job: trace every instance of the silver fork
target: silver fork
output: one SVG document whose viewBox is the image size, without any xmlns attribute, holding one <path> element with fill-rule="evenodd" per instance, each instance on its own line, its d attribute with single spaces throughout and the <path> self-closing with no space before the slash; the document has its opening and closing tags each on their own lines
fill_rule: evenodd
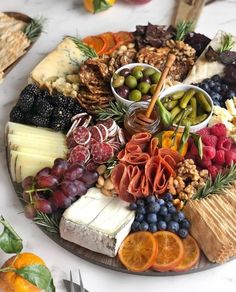
<svg viewBox="0 0 236 292">
<path fill-rule="evenodd" d="M 71 270 L 70 272 L 70 292 L 76 292 L 74 286 L 72 274 Z M 77 292 L 85 292 L 85 289 L 84 288 L 82 279 L 80 270 L 79 271 L 80 288 L 80 291 Z"/>
</svg>

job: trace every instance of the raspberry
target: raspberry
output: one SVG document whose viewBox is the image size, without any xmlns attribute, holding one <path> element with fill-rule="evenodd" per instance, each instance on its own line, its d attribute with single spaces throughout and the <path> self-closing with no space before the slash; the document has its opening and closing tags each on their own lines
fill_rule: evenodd
<svg viewBox="0 0 236 292">
<path fill-rule="evenodd" d="M 216 152 L 215 148 L 214 148 L 210 146 L 203 146 L 203 159 L 206 160 L 210 160 L 214 158 L 216 153 Z"/>
<path fill-rule="evenodd" d="M 196 155 L 198 155 L 198 149 L 197 148 L 193 143 L 190 149 L 190 153 L 195 156 Z"/>
<path fill-rule="evenodd" d="M 227 166 L 230 166 L 232 162 L 236 163 L 236 152 L 230 151 L 225 151 L 225 162 Z"/>
<path fill-rule="evenodd" d="M 202 135 L 202 140 L 203 144 L 207 146 L 211 146 L 215 148 L 217 143 L 217 137 L 213 135 L 204 135 L 203 137 Z"/>
<path fill-rule="evenodd" d="M 219 172 L 217 167 L 214 165 L 212 165 L 208 167 L 208 171 L 211 176 L 211 177 L 213 181 L 216 177 L 218 173 Z"/>
<path fill-rule="evenodd" d="M 210 133 L 210 129 L 208 128 L 204 128 L 200 130 L 196 133 L 199 134 L 201 136 L 209 135 Z"/>
<path fill-rule="evenodd" d="M 194 160 L 196 160 L 196 164 L 203 169 L 208 169 L 210 165 L 211 166 L 212 165 L 212 161 L 210 160 L 204 159 L 200 159 L 202 158 L 198 157 Z"/>
<path fill-rule="evenodd" d="M 218 140 L 216 145 L 216 149 L 218 150 L 222 150 L 226 151 L 230 150 L 232 145 L 232 141 L 231 138 L 223 137 L 218 137 Z"/>
<path fill-rule="evenodd" d="M 217 150 L 216 153 L 215 158 L 214 156 L 213 162 L 217 164 L 222 165 L 225 163 L 225 151 L 223 150 Z"/>
<path fill-rule="evenodd" d="M 212 127 L 210 129 L 210 134 L 214 135 L 218 137 L 223 137 L 221 136 L 225 137 L 227 132 L 226 127 L 223 123 L 218 123 L 216 124 Z"/>
</svg>

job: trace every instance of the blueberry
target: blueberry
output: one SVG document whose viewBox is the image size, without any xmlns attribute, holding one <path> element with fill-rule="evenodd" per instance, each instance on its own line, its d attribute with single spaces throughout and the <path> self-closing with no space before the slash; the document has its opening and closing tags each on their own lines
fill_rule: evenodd
<svg viewBox="0 0 236 292">
<path fill-rule="evenodd" d="M 236 96 L 235 92 L 233 90 L 229 90 L 227 94 L 227 98 L 230 99 Z"/>
<path fill-rule="evenodd" d="M 211 79 L 208 83 L 209 86 L 212 90 L 215 86 L 215 82 L 212 80 Z"/>
<path fill-rule="evenodd" d="M 164 200 L 167 201 L 172 201 L 173 199 L 173 197 L 171 193 L 166 193 L 163 197 Z"/>
<path fill-rule="evenodd" d="M 207 91 L 209 89 L 209 85 L 207 83 L 203 83 L 201 87 L 202 89 Z"/>
<path fill-rule="evenodd" d="M 152 203 L 155 202 L 156 199 L 154 195 L 150 195 L 152 196 L 148 196 L 146 199 L 146 200 L 148 203 Z"/>
<path fill-rule="evenodd" d="M 166 230 L 167 228 L 167 223 L 164 221 L 159 221 L 157 225 L 159 230 Z"/>
<path fill-rule="evenodd" d="M 153 233 L 157 231 L 158 229 L 156 224 L 155 223 L 151 223 L 149 226 L 149 231 Z"/>
<path fill-rule="evenodd" d="M 140 226 L 140 222 L 136 221 L 134 221 L 131 226 L 131 230 L 134 231 L 139 231 Z"/>
<path fill-rule="evenodd" d="M 172 207 L 173 207 L 173 203 L 169 201 L 165 203 L 165 205 L 168 209 Z"/>
<path fill-rule="evenodd" d="M 179 211 L 173 215 L 173 219 L 177 222 L 180 222 L 185 219 L 185 216 L 183 212 Z"/>
<path fill-rule="evenodd" d="M 213 77 L 210 78 L 215 82 L 220 82 L 221 81 L 221 77 L 217 74 L 218 75 L 214 75 Z"/>
<path fill-rule="evenodd" d="M 132 210 L 136 210 L 137 208 L 137 204 L 136 203 L 132 203 L 129 205 L 129 209 Z"/>
<path fill-rule="evenodd" d="M 226 84 L 222 84 L 221 87 L 223 92 L 227 92 L 229 90 L 229 86 Z"/>
<path fill-rule="evenodd" d="M 185 220 L 182 220 L 180 224 L 181 228 L 188 229 L 190 228 L 190 223 L 187 219 L 183 219 Z"/>
<path fill-rule="evenodd" d="M 167 207 L 163 206 L 162 206 L 159 213 L 161 214 L 159 215 L 166 216 L 168 214 L 168 210 Z"/>
<path fill-rule="evenodd" d="M 175 233 L 177 233 L 179 229 L 179 223 L 174 221 L 170 221 L 168 224 L 168 231 Z"/>
<path fill-rule="evenodd" d="M 154 213 L 150 213 L 147 215 L 147 219 L 148 223 L 156 223 L 157 221 L 157 215 Z"/>
<path fill-rule="evenodd" d="M 215 86 L 214 91 L 218 93 L 222 92 L 221 91 L 221 86 Z"/>
<path fill-rule="evenodd" d="M 211 95 L 211 96 L 214 101 L 218 101 L 222 100 L 222 97 L 219 93 L 215 92 Z"/>
<path fill-rule="evenodd" d="M 206 78 L 205 80 L 204 78 L 204 83 L 208 83 L 210 80 L 210 78 Z"/>
<path fill-rule="evenodd" d="M 187 229 L 181 228 L 180 228 L 178 232 L 178 235 L 182 238 L 186 238 L 188 235 L 189 234 Z"/>
<path fill-rule="evenodd" d="M 149 224 L 148 223 L 144 221 L 144 222 L 141 223 L 139 227 L 139 230 L 142 231 L 147 231 L 149 228 Z"/>
<path fill-rule="evenodd" d="M 137 205 L 140 206 L 144 206 L 145 204 L 143 199 L 138 199 L 136 202 Z"/>
<path fill-rule="evenodd" d="M 165 216 L 164 217 L 165 222 L 169 223 L 168 222 L 172 219 L 172 217 L 170 213 Z"/>
<path fill-rule="evenodd" d="M 215 89 L 215 88 L 219 86 L 220 88 L 221 86 L 221 82 L 215 82 L 215 84 L 214 91 Z"/>
<path fill-rule="evenodd" d="M 137 209 L 137 213 L 144 214 L 146 214 L 146 210 L 144 206 L 138 206 Z"/>
<path fill-rule="evenodd" d="M 149 203 L 147 209 L 148 212 L 151 213 L 157 213 L 160 209 L 160 204 L 159 206 L 158 202 L 152 202 L 154 203 Z"/>
<path fill-rule="evenodd" d="M 137 213 L 135 217 L 135 220 L 139 222 L 142 222 L 144 219 L 144 215 L 139 213 Z"/>
<path fill-rule="evenodd" d="M 166 202 L 162 199 L 158 199 L 157 202 L 160 206 L 163 206 L 165 203 Z"/>
<path fill-rule="evenodd" d="M 176 212 L 176 208 L 173 206 L 169 208 L 168 209 L 168 213 L 173 214 L 177 213 Z"/>
</svg>

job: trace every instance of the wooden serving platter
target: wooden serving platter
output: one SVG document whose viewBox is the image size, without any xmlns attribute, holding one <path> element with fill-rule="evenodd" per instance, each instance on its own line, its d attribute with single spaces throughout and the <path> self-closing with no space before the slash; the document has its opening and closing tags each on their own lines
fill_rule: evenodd
<svg viewBox="0 0 236 292">
<path fill-rule="evenodd" d="M 18 20 L 20 20 L 26 22 L 28 24 L 33 20 L 32 18 L 25 14 L 17 12 L 2 12 L 8 15 L 10 17 L 12 17 Z M 37 39 L 30 43 L 30 45 L 26 50 L 25 54 L 24 54 L 20 57 L 12 64 L 7 68 L 4 71 L 4 75 L 3 80 L 7 75 L 20 61 L 27 53 L 32 47 L 39 37 Z"/>
</svg>

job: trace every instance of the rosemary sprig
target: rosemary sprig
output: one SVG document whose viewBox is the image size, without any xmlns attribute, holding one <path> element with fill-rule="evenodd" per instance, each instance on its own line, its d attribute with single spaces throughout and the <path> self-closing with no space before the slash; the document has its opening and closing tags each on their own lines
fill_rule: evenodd
<svg viewBox="0 0 236 292">
<path fill-rule="evenodd" d="M 95 51 L 81 40 L 79 37 L 75 37 L 69 36 L 70 38 L 76 45 L 84 54 L 86 57 L 90 58 L 94 58 L 98 57 Z"/>
<path fill-rule="evenodd" d="M 219 53 L 221 53 L 225 51 L 230 51 L 233 47 L 233 46 L 235 43 L 231 34 L 226 34 L 228 33 L 224 34 L 223 39 L 221 43 L 221 45 L 219 49 L 218 50 Z"/>
<path fill-rule="evenodd" d="M 208 196 L 208 195 L 215 194 L 221 191 L 221 190 L 230 186 L 232 182 L 236 180 L 236 164 L 234 164 L 232 163 L 228 169 L 227 172 L 221 173 L 223 172 L 219 172 L 216 177 L 214 181 L 211 178 L 211 177 L 207 180 L 205 186 L 199 190 L 193 198 L 194 199 L 202 199 Z"/>
<path fill-rule="evenodd" d="M 43 227 L 47 231 L 51 233 L 59 233 L 59 222 L 52 213 L 51 217 L 50 215 L 49 217 L 47 214 L 37 211 L 37 213 L 33 220 L 35 224 L 36 224 Z"/>
<path fill-rule="evenodd" d="M 25 27 L 23 31 L 24 33 L 30 41 L 30 42 L 34 42 L 39 36 L 43 31 L 43 26 L 46 20 L 46 18 L 41 17 L 33 19 L 26 27 Z"/>
<path fill-rule="evenodd" d="M 184 40 L 184 39 L 189 32 L 193 31 L 194 26 L 194 22 L 188 21 L 181 21 L 177 23 L 176 29 L 175 40 L 178 41 L 176 40 L 180 41 Z"/>
<path fill-rule="evenodd" d="M 109 177 L 113 169 L 118 163 L 119 162 L 116 156 L 113 156 L 112 158 L 107 161 L 106 166 L 105 176 Z"/>
<path fill-rule="evenodd" d="M 124 116 L 127 110 L 127 109 L 125 106 L 118 102 L 110 102 L 109 105 L 109 107 L 105 108 L 99 108 L 97 112 L 96 112 L 98 119 L 104 119 L 111 118 L 115 120 L 118 124 L 122 124 L 123 122 Z"/>
</svg>

